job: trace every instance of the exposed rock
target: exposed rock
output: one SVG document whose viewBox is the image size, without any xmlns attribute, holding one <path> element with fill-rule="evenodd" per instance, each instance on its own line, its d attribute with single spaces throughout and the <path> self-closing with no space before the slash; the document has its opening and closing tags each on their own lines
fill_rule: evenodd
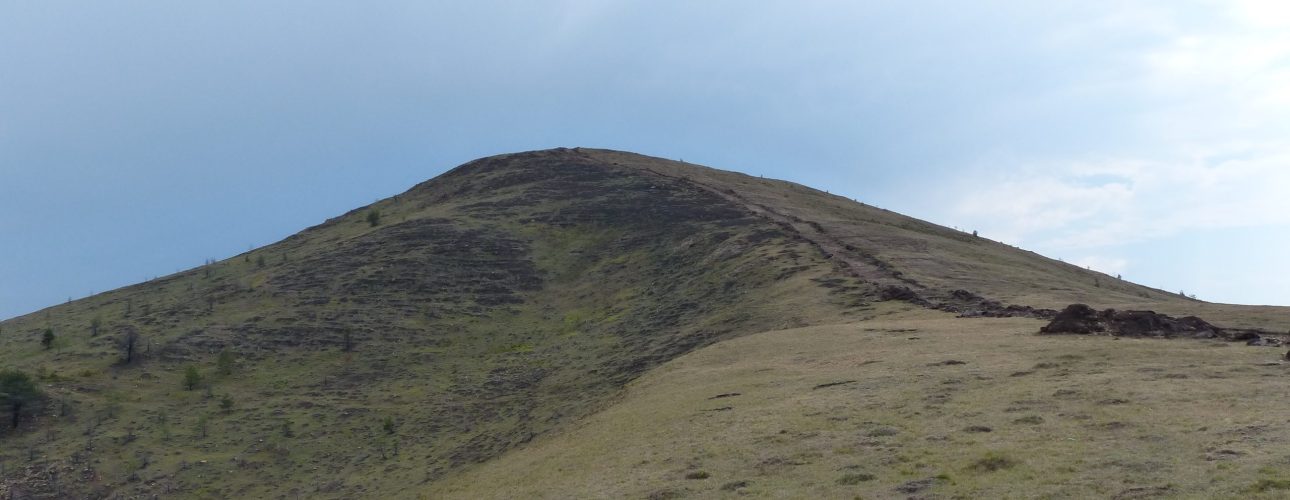
<svg viewBox="0 0 1290 500">
<path fill-rule="evenodd" d="M 1269 333 L 1258 330 L 1221 328 L 1194 316 L 1176 318 L 1152 311 L 1119 311 L 1108 309 L 1100 312 L 1085 304 L 1072 304 L 1059 313 L 1047 326 L 1041 328 L 1040 332 L 1046 334 L 1099 334 L 1130 337 L 1181 338 L 1214 338 L 1232 341 L 1245 341 L 1249 345 L 1279 346 L 1283 343 L 1281 339 L 1265 336 Z"/>
</svg>

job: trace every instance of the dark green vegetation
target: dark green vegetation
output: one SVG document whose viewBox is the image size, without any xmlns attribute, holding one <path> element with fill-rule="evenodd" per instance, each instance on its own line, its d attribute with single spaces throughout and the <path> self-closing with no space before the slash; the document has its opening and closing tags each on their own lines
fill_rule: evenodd
<svg viewBox="0 0 1290 500">
<path fill-rule="evenodd" d="M 0 403 L 5 411 L 9 414 L 11 427 L 16 429 L 19 425 L 25 410 L 29 409 L 39 401 L 42 395 L 39 389 L 27 374 L 12 370 L 0 371 Z"/>
<path fill-rule="evenodd" d="M 492 459 L 607 406 L 628 382 L 664 362 L 719 341 L 770 330 L 863 320 L 876 313 L 871 304 L 889 298 L 966 314 L 1035 313 L 1008 305 L 1056 308 L 1075 301 L 1105 307 L 1145 304 L 1163 311 L 1193 310 L 1216 324 L 1286 329 L 1279 310 L 1215 307 L 1056 262 L 1034 254 L 797 185 L 613 151 L 566 149 L 498 156 L 471 162 L 392 198 L 364 207 L 247 254 L 0 323 L 0 366 L 30 372 L 47 397 L 41 411 L 0 436 L 4 476 L 0 491 L 44 496 L 351 497 L 413 496 L 432 482 Z"/>
</svg>

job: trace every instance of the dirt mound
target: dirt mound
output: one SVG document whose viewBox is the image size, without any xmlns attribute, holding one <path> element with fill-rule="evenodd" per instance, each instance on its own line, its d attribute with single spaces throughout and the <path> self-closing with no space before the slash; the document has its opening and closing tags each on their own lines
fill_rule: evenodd
<svg viewBox="0 0 1290 500">
<path fill-rule="evenodd" d="M 1233 341 L 1246 341 L 1253 345 L 1280 345 L 1280 339 L 1265 337 L 1267 331 L 1221 328 L 1194 316 L 1177 318 L 1151 311 L 1119 311 L 1112 309 L 1098 311 L 1085 304 L 1072 304 L 1059 313 L 1047 326 L 1041 328 L 1041 334 L 1100 334 L 1129 337 L 1184 338 L 1216 338 Z"/>
</svg>

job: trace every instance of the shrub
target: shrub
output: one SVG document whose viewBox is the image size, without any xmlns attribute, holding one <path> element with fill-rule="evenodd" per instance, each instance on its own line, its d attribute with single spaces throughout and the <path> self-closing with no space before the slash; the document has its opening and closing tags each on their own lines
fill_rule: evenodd
<svg viewBox="0 0 1290 500">
<path fill-rule="evenodd" d="M 56 337 L 52 328 L 47 328 L 44 332 L 41 339 L 41 344 L 45 350 L 49 350 L 52 347 Z"/>
<path fill-rule="evenodd" d="M 366 219 L 368 223 L 369 223 L 370 227 L 375 227 L 381 224 L 381 214 L 379 210 L 373 209 L 368 212 Z"/>
<path fill-rule="evenodd" d="M 14 370 L 0 371 L 0 403 L 6 407 L 11 414 L 12 427 L 17 428 L 24 409 L 28 408 L 41 399 L 43 395 L 30 376 L 22 372 Z"/>
</svg>

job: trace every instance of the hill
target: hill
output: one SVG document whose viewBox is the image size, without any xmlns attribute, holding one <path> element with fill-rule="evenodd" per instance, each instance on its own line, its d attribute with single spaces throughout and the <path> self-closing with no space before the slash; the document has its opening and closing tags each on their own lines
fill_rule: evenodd
<svg viewBox="0 0 1290 500">
<path fill-rule="evenodd" d="M 578 148 L 503 155 L 469 162 L 395 197 L 352 211 L 272 245 L 206 266 L 0 322 L 0 366 L 33 374 L 48 398 L 2 438 L 3 493 L 19 496 L 366 497 L 412 496 L 452 483 L 516 449 L 533 450 L 626 403 L 624 387 L 661 365 L 718 342 L 770 331 L 859 324 L 894 314 L 1014 316 L 1023 324 L 1072 302 L 1200 315 L 1217 325 L 1284 330 L 1290 327 L 1288 310 L 1207 304 L 1109 277 L 1001 244 L 794 184 L 622 152 Z M 46 330 L 55 334 L 47 348 L 41 341 Z"/>
</svg>

